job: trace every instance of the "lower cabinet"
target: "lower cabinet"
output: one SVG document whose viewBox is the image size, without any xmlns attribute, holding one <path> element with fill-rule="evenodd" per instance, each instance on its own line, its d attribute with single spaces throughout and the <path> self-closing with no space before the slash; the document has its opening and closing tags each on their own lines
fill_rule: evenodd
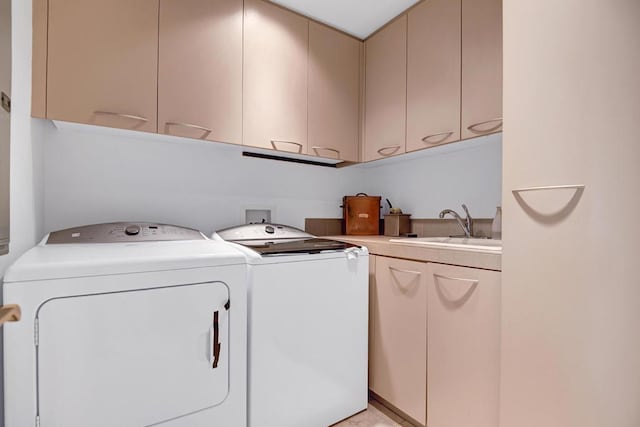
<svg viewBox="0 0 640 427">
<path fill-rule="evenodd" d="M 500 305 L 501 299 L 500 272 L 430 263 L 428 267 L 427 288 L 427 425 L 433 427 L 497 427 L 499 410 L 500 352 Z"/>
<path fill-rule="evenodd" d="M 375 282 L 370 302 L 373 321 L 373 331 L 370 360 L 370 389 L 389 403 L 422 424 L 425 424 L 426 414 L 427 302 L 427 263 L 377 256 L 375 262 Z"/>
<path fill-rule="evenodd" d="M 370 390 L 394 407 L 423 425 L 431 427 L 497 427 L 499 410 L 500 348 L 500 307 L 501 295 L 500 272 L 470 268 L 376 256 L 371 266 L 370 305 L 371 330 L 370 335 Z"/>
</svg>

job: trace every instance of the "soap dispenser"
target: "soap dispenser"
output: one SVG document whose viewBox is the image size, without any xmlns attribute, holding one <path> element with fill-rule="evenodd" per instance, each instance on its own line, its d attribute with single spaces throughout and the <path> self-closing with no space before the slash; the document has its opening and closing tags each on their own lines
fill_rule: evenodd
<svg viewBox="0 0 640 427">
<path fill-rule="evenodd" d="M 492 222 L 491 231 L 491 237 L 492 239 L 501 240 L 502 217 L 502 213 L 501 206 L 496 207 L 496 213 L 494 218 Z"/>
</svg>

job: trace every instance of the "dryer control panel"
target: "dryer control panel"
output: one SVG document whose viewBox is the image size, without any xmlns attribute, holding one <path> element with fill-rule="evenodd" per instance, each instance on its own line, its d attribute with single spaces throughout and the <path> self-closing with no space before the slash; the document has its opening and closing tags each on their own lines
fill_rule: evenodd
<svg viewBox="0 0 640 427">
<path fill-rule="evenodd" d="M 71 228 L 50 233 L 46 243 L 51 244 L 90 243 L 146 242 L 161 241 L 200 240 L 205 240 L 206 238 L 203 234 L 196 230 L 178 226 L 152 223 L 126 222 L 96 224 Z"/>
</svg>

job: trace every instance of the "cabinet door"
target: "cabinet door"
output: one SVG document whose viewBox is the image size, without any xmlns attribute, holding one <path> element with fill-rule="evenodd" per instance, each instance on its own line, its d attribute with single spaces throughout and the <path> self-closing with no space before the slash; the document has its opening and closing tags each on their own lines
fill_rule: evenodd
<svg viewBox="0 0 640 427">
<path fill-rule="evenodd" d="M 242 140 L 242 0 L 160 0 L 158 113 L 159 133 L 240 144 Z"/>
<path fill-rule="evenodd" d="M 477 427 L 498 427 L 499 408 L 500 354 L 500 305 L 501 297 L 499 272 L 436 264 L 429 264 L 427 322 L 428 326 L 427 359 L 427 417 L 429 426 L 446 427 L 472 426 Z"/>
<path fill-rule="evenodd" d="M 362 42 L 318 23 L 309 22 L 309 78 L 308 107 L 309 145 L 308 154 L 350 161 L 358 161 L 359 92 L 360 70 L 360 52 Z"/>
<path fill-rule="evenodd" d="M 369 257 L 369 309 L 368 318 L 369 322 L 368 337 L 369 338 L 368 347 L 369 367 L 371 366 L 375 345 L 375 322 L 374 322 L 376 310 L 375 300 L 376 290 L 376 260 L 378 256 L 370 254 Z M 373 370 L 369 368 L 368 374 L 368 380 L 370 388 L 373 380 Z"/>
<path fill-rule="evenodd" d="M 502 0 L 462 0 L 462 89 L 461 138 L 465 139 L 502 130 Z"/>
<path fill-rule="evenodd" d="M 404 15 L 368 39 L 365 44 L 365 125 L 364 160 L 368 161 L 403 153 L 405 152 L 406 110 L 406 53 L 407 31 L 407 17 Z"/>
<path fill-rule="evenodd" d="M 427 264 L 423 263 L 378 256 L 375 262 L 375 292 L 372 299 L 374 338 L 372 353 L 370 357 L 370 389 L 393 405 L 419 422 L 425 425 L 426 411 L 426 356 L 427 318 Z"/>
<path fill-rule="evenodd" d="M 407 85 L 407 151 L 417 150 L 444 143 L 460 140 L 460 96 L 461 54 L 460 50 L 461 24 L 460 16 L 461 10 L 460 0 L 430 0 L 420 4 L 408 12 Z"/>
<path fill-rule="evenodd" d="M 533 427 L 602 426 L 631 427 L 640 426 L 640 308 L 640 280 L 638 276 L 640 229 L 637 225 L 640 208 L 640 184 L 638 121 L 640 114 L 640 48 L 640 1 L 612 0 L 605 3 L 577 2 L 545 2 L 525 0 L 509 2 L 505 10 L 505 117 L 509 117 L 505 129 L 503 152 L 503 274 L 501 420 L 503 426 Z M 540 186 L 545 187 L 539 191 L 525 191 Z"/>
<path fill-rule="evenodd" d="M 49 0 L 47 95 L 47 118 L 52 119 L 153 132 L 157 132 L 158 0 Z"/>
<path fill-rule="evenodd" d="M 244 75 L 243 118 L 244 144 L 247 145 L 299 153 L 307 153 L 307 92 L 308 20 L 291 12 L 262 0 L 245 0 L 244 38 Z"/>
</svg>

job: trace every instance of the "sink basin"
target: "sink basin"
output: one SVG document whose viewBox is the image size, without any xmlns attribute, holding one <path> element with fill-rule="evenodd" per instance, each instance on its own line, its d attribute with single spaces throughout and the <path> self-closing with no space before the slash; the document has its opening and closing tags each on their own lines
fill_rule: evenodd
<svg viewBox="0 0 640 427">
<path fill-rule="evenodd" d="M 411 244 L 438 248 L 461 249 L 479 252 L 501 253 L 502 249 L 502 241 L 489 239 L 475 238 L 434 237 L 427 237 L 423 238 L 411 238 L 391 239 L 390 242 Z"/>
</svg>

